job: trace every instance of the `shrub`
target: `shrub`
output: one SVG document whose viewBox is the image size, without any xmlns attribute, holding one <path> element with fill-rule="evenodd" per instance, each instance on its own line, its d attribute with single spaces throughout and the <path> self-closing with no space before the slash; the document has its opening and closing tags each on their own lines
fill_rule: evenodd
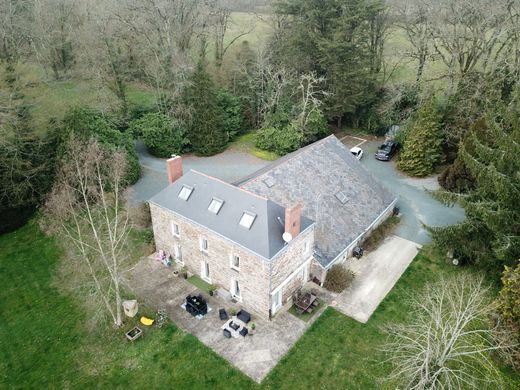
<svg viewBox="0 0 520 390">
<path fill-rule="evenodd" d="M 318 110 L 315 110 L 308 114 L 306 126 L 302 130 L 303 136 L 302 143 L 306 145 L 316 141 L 330 134 L 331 133 L 331 129 L 328 125 L 327 121 L 322 112 Z"/>
<path fill-rule="evenodd" d="M 142 118 L 133 121 L 130 125 L 130 130 L 134 137 L 141 139 L 153 156 L 162 157 L 169 157 L 173 154 L 180 154 L 187 143 L 183 132 L 178 124 L 174 120 L 163 114 L 158 112 L 145 114 Z"/>
<path fill-rule="evenodd" d="M 279 155 L 284 155 L 296 150 L 301 146 L 302 138 L 301 132 L 297 128 L 295 125 L 290 125 L 281 129 L 273 127 L 264 128 L 258 131 L 256 138 L 256 146 L 261 149 L 277 153 Z"/>
<path fill-rule="evenodd" d="M 342 265 L 337 264 L 332 267 L 327 273 L 326 279 L 324 283 L 324 287 L 329 290 L 333 292 L 340 293 L 344 290 L 350 286 L 355 277 L 354 272 L 348 269 Z"/>
<path fill-rule="evenodd" d="M 224 114 L 224 127 L 228 133 L 230 140 L 234 139 L 238 135 L 242 133 L 244 129 L 244 118 L 241 105 L 240 99 L 225 90 L 219 90 L 217 96 L 217 103 L 219 107 L 220 107 Z"/>
<path fill-rule="evenodd" d="M 403 146 L 403 150 L 400 155 L 397 165 L 399 169 L 413 176 L 417 176 L 421 177 L 431 174 L 436 165 L 440 162 L 442 155 L 442 150 L 443 136 L 440 123 L 441 117 L 434 103 L 433 98 L 420 108 L 416 118 L 407 130 L 406 139 Z"/>
<path fill-rule="evenodd" d="M 127 184 L 133 184 L 140 178 L 141 169 L 137 153 L 135 149 L 134 141 L 128 133 L 124 133 L 118 130 L 112 121 L 110 117 L 98 111 L 84 107 L 73 107 L 66 113 L 62 123 L 61 135 L 62 139 L 61 145 L 66 145 L 68 137 L 72 134 L 85 139 L 95 138 L 106 147 L 114 150 L 118 148 L 125 150 L 128 165 L 126 179 Z M 66 151 L 61 149 L 60 154 L 63 155 Z"/>
</svg>

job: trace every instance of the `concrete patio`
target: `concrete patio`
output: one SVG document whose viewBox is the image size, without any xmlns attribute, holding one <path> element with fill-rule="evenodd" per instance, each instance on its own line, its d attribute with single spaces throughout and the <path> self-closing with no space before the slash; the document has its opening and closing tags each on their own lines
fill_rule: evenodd
<svg viewBox="0 0 520 390">
<path fill-rule="evenodd" d="M 368 253 L 360 259 L 351 259 L 349 266 L 356 275 L 352 285 L 347 290 L 333 296 L 335 302 L 334 307 L 346 315 L 363 323 L 367 322 L 377 307 L 390 291 L 417 254 L 421 245 L 397 236 L 390 236 L 375 250 Z"/>
<path fill-rule="evenodd" d="M 261 381 L 287 352 L 325 308 L 327 304 L 322 304 L 310 320 L 306 322 L 292 315 L 285 310 L 277 314 L 272 321 L 261 319 L 253 315 L 251 323 L 255 323 L 256 327 L 252 336 L 228 339 L 223 336 L 221 326 L 225 323 L 219 319 L 218 308 L 225 308 L 230 316 L 230 310 L 240 310 L 240 305 L 232 302 L 224 289 L 215 296 L 211 297 L 204 293 L 211 311 L 203 319 L 199 320 L 193 317 L 181 307 L 187 295 L 201 293 L 196 287 L 182 278 L 174 274 L 175 266 L 168 268 L 156 260 L 149 258 L 144 258 L 130 272 L 128 276 L 130 287 L 140 299 L 156 308 L 164 308 L 176 325 L 196 336 L 199 340 L 227 360 L 233 365 L 257 382 Z"/>
</svg>

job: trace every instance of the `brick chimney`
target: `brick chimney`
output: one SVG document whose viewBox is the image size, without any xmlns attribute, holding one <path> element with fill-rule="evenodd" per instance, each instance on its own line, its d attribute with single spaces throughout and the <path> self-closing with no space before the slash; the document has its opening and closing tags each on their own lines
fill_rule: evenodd
<svg viewBox="0 0 520 390">
<path fill-rule="evenodd" d="M 168 180 L 170 184 L 174 182 L 178 179 L 183 175 L 183 171 L 182 158 L 181 156 L 172 156 L 171 158 L 166 161 L 167 169 Z"/>
<path fill-rule="evenodd" d="M 297 204 L 291 207 L 285 209 L 285 232 L 290 233 L 293 239 L 300 233 L 301 227 L 301 211 L 302 207 L 301 203 L 297 203 Z"/>
</svg>

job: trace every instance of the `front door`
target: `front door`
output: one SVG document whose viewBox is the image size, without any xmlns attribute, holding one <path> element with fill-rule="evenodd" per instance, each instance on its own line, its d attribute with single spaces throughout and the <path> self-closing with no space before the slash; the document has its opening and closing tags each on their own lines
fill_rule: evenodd
<svg viewBox="0 0 520 390">
<path fill-rule="evenodd" d="M 274 294 L 273 299 L 273 310 L 272 308 L 273 315 L 282 305 L 282 299 L 283 291 L 282 293 L 283 288 L 281 288 Z"/>
</svg>

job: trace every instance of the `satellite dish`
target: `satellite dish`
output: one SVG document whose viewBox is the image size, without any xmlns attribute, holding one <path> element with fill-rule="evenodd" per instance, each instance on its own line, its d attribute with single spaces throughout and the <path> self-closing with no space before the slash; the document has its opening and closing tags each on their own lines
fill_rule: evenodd
<svg viewBox="0 0 520 390">
<path fill-rule="evenodd" d="M 291 234 L 292 233 L 286 232 L 284 232 L 282 236 L 282 238 L 286 243 L 290 242 L 293 238 Z"/>
</svg>

